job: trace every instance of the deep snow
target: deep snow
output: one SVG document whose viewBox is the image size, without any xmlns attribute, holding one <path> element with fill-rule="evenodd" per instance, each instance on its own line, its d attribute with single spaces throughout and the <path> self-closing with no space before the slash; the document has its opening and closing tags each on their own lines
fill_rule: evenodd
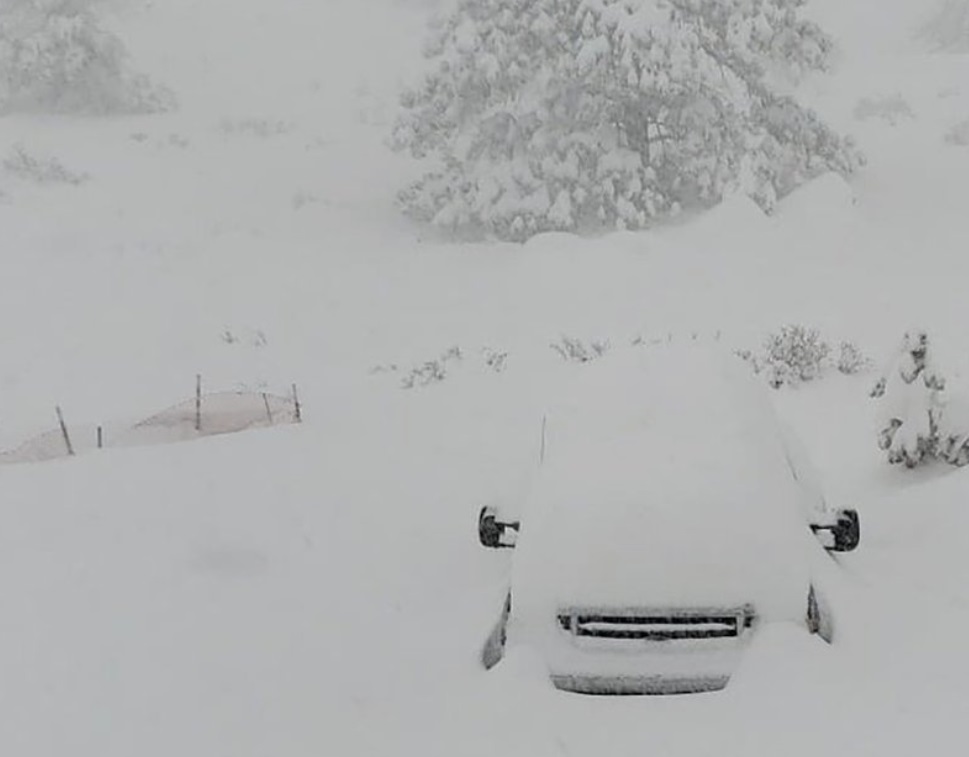
<svg viewBox="0 0 969 757">
<path fill-rule="evenodd" d="M 55 404 L 78 426 L 138 419 L 191 396 L 196 372 L 214 389 L 302 390 L 305 424 L 179 444 L 104 451 L 72 460 L 0 468 L 0 553 L 5 611 L 0 626 L 0 752 L 19 755 L 516 754 L 608 753 L 905 755 L 956 752 L 966 707 L 968 473 L 938 466 L 910 473 L 887 467 L 874 444 L 875 404 L 866 398 L 872 376 L 831 376 L 771 398 L 810 448 L 833 503 L 861 509 L 865 541 L 833 575 L 838 638 L 833 648 L 782 626 L 756 640 L 733 684 L 721 694 L 671 699 L 597 700 L 553 692 L 528 654 L 514 655 L 489 675 L 478 669 L 478 651 L 501 606 L 509 555 L 480 550 L 473 535 L 478 506 L 517 499 L 538 455 L 542 412 L 559 387 L 586 366 L 563 362 L 548 345 L 563 336 L 608 341 L 614 351 L 697 338 L 755 350 L 767 332 L 793 321 L 819 327 L 830 340 L 853 339 L 879 361 L 914 321 L 936 336 L 954 370 L 965 370 L 969 307 L 964 296 L 969 149 L 945 142 L 950 127 L 969 118 L 969 57 L 928 53 L 914 36 L 928 12 L 921 1 L 812 0 L 813 12 L 838 37 L 842 51 L 834 71 L 805 83 L 803 96 L 858 139 L 870 162 L 850 184 L 828 176 L 794 194 L 768 219 L 747 201 L 732 199 L 706 215 L 653 231 L 588 239 L 548 234 L 523 245 L 452 245 L 403 222 L 392 205 L 394 192 L 416 168 L 384 147 L 398 87 L 418 70 L 421 29 L 436 3 L 396 0 L 168 1 L 112 5 L 137 63 L 176 90 L 183 108 L 164 116 L 105 120 L 22 116 L 0 120 L 0 161 L 17 146 L 91 177 L 80 185 L 37 185 L 0 168 L 0 337 L 0 443 L 7 449 L 53 426 Z M 443 381 L 402 390 L 407 373 L 458 345 Z M 487 348 L 508 354 L 500 373 L 486 364 Z"/>
</svg>

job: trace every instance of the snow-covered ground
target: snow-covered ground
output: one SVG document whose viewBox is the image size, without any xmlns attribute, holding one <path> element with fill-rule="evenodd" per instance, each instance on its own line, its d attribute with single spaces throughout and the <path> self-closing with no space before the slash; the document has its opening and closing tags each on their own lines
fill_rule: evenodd
<svg viewBox="0 0 969 757">
<path fill-rule="evenodd" d="M 879 361 L 913 322 L 934 334 L 955 370 L 969 365 L 967 215 L 969 148 L 945 140 L 952 127 L 969 119 L 969 56 L 927 53 L 914 38 L 928 14 L 923 1 L 811 0 L 812 12 L 837 36 L 842 49 L 833 72 L 805 82 L 803 95 L 839 128 L 855 133 L 870 162 L 850 184 L 827 176 L 795 193 L 769 219 L 747 201 L 730 200 L 704 216 L 654 231 L 586 239 L 547 234 L 522 246 L 445 244 L 399 218 L 393 194 L 416 168 L 384 146 L 399 89 L 420 68 L 420 37 L 435 0 L 210 0 L 112 4 L 137 64 L 174 88 L 183 107 L 168 115 L 107 120 L 23 116 L 0 119 L 0 163 L 20 149 L 88 178 L 79 184 L 38 184 L 0 166 L 0 344 L 0 447 L 7 449 L 54 427 L 56 404 L 77 428 L 140 419 L 191 397 L 200 372 L 209 388 L 286 394 L 293 381 L 300 387 L 305 423 L 171 445 L 109 449 L 62 461 L 0 467 L 0 753 L 15 755 L 607 754 L 950 754 L 961 737 L 969 663 L 963 631 L 969 621 L 969 473 L 935 466 L 912 473 L 888 467 L 874 445 L 872 375 L 831 376 L 771 397 L 810 447 L 833 501 L 862 511 L 863 547 L 842 559 L 837 642 L 831 648 L 783 626 L 759 638 L 727 691 L 685 698 L 601 700 L 564 695 L 542 682 L 535 660 L 514 655 L 488 675 L 478 667 L 478 650 L 500 609 L 509 555 L 479 549 L 474 530 L 479 504 L 516 498 L 538 453 L 542 409 L 583 365 L 564 362 L 548 345 L 564 336 L 609 343 L 611 350 L 661 349 L 664 342 L 708 339 L 756 350 L 767 333 L 793 321 L 818 327 L 832 342 L 850 338 Z M 444 367 L 443 382 L 410 372 L 435 359 Z"/>
</svg>

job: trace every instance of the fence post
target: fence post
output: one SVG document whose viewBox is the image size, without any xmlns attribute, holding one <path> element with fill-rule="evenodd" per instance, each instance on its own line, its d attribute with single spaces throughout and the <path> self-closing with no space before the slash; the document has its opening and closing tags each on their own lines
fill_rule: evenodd
<svg viewBox="0 0 969 757">
<path fill-rule="evenodd" d="M 267 416 L 269 425 L 272 426 L 273 424 L 273 418 L 267 394 L 263 391 L 262 398 L 263 398 Z"/>
<path fill-rule="evenodd" d="M 99 425 L 97 428 L 97 445 L 98 449 L 103 449 L 103 428 Z"/>
<path fill-rule="evenodd" d="M 202 379 L 201 374 L 197 374 L 196 379 L 196 393 L 195 416 L 195 430 L 200 433 L 201 427 L 201 405 L 202 383 Z"/>
<path fill-rule="evenodd" d="M 298 395 L 297 388 L 295 382 L 292 386 L 293 399 L 295 410 L 295 421 L 300 424 L 302 420 L 301 413 L 301 406 Z"/>
<path fill-rule="evenodd" d="M 74 456 L 75 453 L 72 446 L 66 424 L 60 406 L 56 406 L 56 412 L 69 457 L 70 456 Z"/>
</svg>

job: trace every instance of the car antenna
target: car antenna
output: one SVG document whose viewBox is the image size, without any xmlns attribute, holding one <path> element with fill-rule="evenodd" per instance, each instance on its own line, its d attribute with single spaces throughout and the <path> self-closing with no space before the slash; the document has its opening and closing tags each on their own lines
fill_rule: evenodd
<svg viewBox="0 0 969 757">
<path fill-rule="evenodd" d="M 546 449 L 546 437 L 547 415 L 543 415 L 542 419 L 541 434 L 540 459 L 540 464 L 544 464 Z"/>
</svg>

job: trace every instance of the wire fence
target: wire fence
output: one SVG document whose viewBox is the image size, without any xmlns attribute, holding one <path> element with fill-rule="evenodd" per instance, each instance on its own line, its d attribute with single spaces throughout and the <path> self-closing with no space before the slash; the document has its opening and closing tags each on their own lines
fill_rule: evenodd
<svg viewBox="0 0 969 757">
<path fill-rule="evenodd" d="M 61 409 L 57 408 L 58 426 L 31 438 L 11 450 L 0 451 L 0 465 L 55 460 L 100 449 L 172 443 L 218 435 L 238 433 L 253 429 L 299 423 L 302 419 L 302 408 L 294 385 L 290 396 L 252 391 L 222 391 L 203 394 L 199 379 L 196 397 L 175 404 L 140 421 L 127 423 L 70 425 L 65 421 Z"/>
</svg>

